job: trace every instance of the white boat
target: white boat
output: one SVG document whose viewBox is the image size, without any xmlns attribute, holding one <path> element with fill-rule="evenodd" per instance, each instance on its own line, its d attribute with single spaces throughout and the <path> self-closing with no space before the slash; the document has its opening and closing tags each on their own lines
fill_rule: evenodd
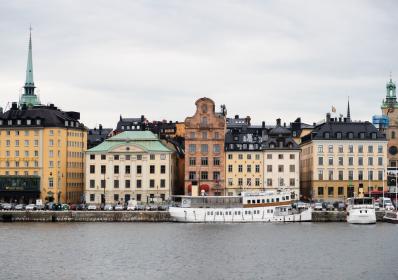
<svg viewBox="0 0 398 280">
<path fill-rule="evenodd" d="M 361 198 L 348 198 L 347 203 L 348 204 L 347 209 L 347 222 L 353 224 L 372 224 L 376 223 L 376 215 L 375 210 L 374 199 L 367 197 Z"/>
<path fill-rule="evenodd" d="M 293 208 L 293 201 L 290 192 L 279 191 L 277 192 L 259 192 L 257 193 L 243 192 L 241 196 L 183 196 L 175 197 L 181 199 L 181 205 L 169 207 L 169 212 L 172 218 L 178 222 L 201 223 L 242 223 L 265 222 L 303 222 L 312 220 L 312 210 L 310 206 L 299 204 Z"/>
<path fill-rule="evenodd" d="M 387 211 L 384 216 L 383 218 L 383 222 L 384 221 L 389 223 L 398 224 L 398 212 L 396 211 Z"/>
</svg>

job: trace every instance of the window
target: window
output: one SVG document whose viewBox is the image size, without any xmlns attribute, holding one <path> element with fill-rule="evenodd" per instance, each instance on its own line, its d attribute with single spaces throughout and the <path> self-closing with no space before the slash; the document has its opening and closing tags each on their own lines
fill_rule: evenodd
<svg viewBox="0 0 398 280">
<path fill-rule="evenodd" d="M 349 153 L 353 153 L 354 147 L 353 149 L 353 145 L 349 145 L 348 149 L 349 147 Z"/>
<path fill-rule="evenodd" d="M 201 144 L 201 152 L 204 153 L 208 153 L 208 145 L 206 144 Z"/>
<path fill-rule="evenodd" d="M 233 165 L 228 165 L 228 172 L 233 172 Z"/>
<path fill-rule="evenodd" d="M 278 172 L 284 172 L 284 166 L 282 165 L 278 165 Z"/>
<path fill-rule="evenodd" d="M 131 168 L 129 165 L 126 165 L 125 168 L 125 174 L 130 174 Z"/>
<path fill-rule="evenodd" d="M 136 182 L 136 187 L 138 188 L 142 188 L 142 180 L 140 179 L 139 178 Z"/>
<path fill-rule="evenodd" d="M 101 160 L 106 160 L 106 155 L 105 154 L 101 154 Z"/>
<path fill-rule="evenodd" d="M 243 159 L 243 154 L 238 154 L 238 159 L 241 160 Z"/>
<path fill-rule="evenodd" d="M 318 171 L 318 180 L 323 180 L 323 170 L 321 169 L 319 170 Z"/>
<path fill-rule="evenodd" d="M 328 151 L 329 153 L 333 153 L 333 145 L 329 145 L 328 147 Z"/>
<path fill-rule="evenodd" d="M 283 154 L 278 154 L 278 159 L 283 159 L 284 158 Z"/>
<path fill-rule="evenodd" d="M 260 186 L 260 179 L 259 178 L 255 178 L 255 186 Z"/>
<path fill-rule="evenodd" d="M 136 169 L 136 173 L 138 174 L 142 174 L 142 166 L 141 165 L 137 165 Z"/>
<path fill-rule="evenodd" d="M 324 193 L 323 188 L 324 187 L 318 187 L 318 196 L 323 196 Z"/>
<path fill-rule="evenodd" d="M 114 160 L 119 160 L 119 155 L 114 155 Z"/>
<path fill-rule="evenodd" d="M 131 186 L 131 181 L 129 180 L 125 180 L 125 188 L 130 188 Z"/>
<path fill-rule="evenodd" d="M 196 172 L 192 171 L 190 171 L 189 174 L 189 180 L 195 180 L 196 178 Z"/>
<path fill-rule="evenodd" d="M 368 153 L 373 153 L 373 147 L 374 146 L 370 145 L 368 147 Z"/>
<path fill-rule="evenodd" d="M 353 157 L 349 157 L 348 160 L 348 164 L 349 166 L 353 166 Z"/>
<path fill-rule="evenodd" d="M 290 154 L 290 159 L 295 159 L 295 154 Z"/>
<path fill-rule="evenodd" d="M 190 157 L 189 160 L 189 165 L 191 166 L 195 166 L 196 164 L 196 158 L 194 157 Z"/>
<path fill-rule="evenodd" d="M 344 160 L 343 162 L 343 157 L 339 157 L 338 160 L 338 162 L 339 166 L 343 166 Z"/>
<path fill-rule="evenodd" d="M 218 157 L 214 157 L 213 160 L 213 165 L 215 166 L 219 166 L 220 164 L 220 158 Z"/>
<path fill-rule="evenodd" d="M 255 165 L 255 172 L 258 173 L 260 172 L 260 165 Z"/>
<path fill-rule="evenodd" d="M 368 180 L 374 180 L 373 176 L 373 172 L 374 171 L 370 170 L 368 172 Z"/>
<path fill-rule="evenodd" d="M 208 158 L 206 157 L 202 157 L 201 160 L 201 165 L 207 166 L 208 164 Z"/>
<path fill-rule="evenodd" d="M 318 165 L 322 166 L 323 164 L 323 157 L 318 157 Z"/>
<path fill-rule="evenodd" d="M 368 164 L 369 166 L 373 166 L 373 157 L 369 157 L 368 160 Z"/>
<path fill-rule="evenodd" d="M 150 188 L 154 188 L 155 186 L 155 180 L 153 179 L 152 178 L 149 182 L 149 186 Z"/>
<path fill-rule="evenodd" d="M 232 154 L 228 154 L 228 159 L 231 160 L 233 159 L 233 155 Z"/>
<path fill-rule="evenodd" d="M 272 172 L 272 165 L 267 165 L 267 172 Z"/>
<path fill-rule="evenodd" d="M 343 153 L 344 151 L 343 145 L 339 145 L 338 150 L 339 153 Z"/>
<path fill-rule="evenodd" d="M 202 139 L 207 139 L 207 132 L 205 131 L 203 132 L 202 133 Z"/>
<path fill-rule="evenodd" d="M 344 187 L 338 187 L 338 196 L 343 196 L 344 194 Z"/>
<path fill-rule="evenodd" d="M 155 160 L 155 154 L 150 154 L 150 160 Z"/>
<path fill-rule="evenodd" d="M 105 174 L 106 172 L 106 166 L 105 165 L 101 165 L 101 174 Z"/>
<path fill-rule="evenodd" d="M 93 202 L 95 201 L 95 194 L 90 194 L 90 201 Z"/>
<path fill-rule="evenodd" d="M 383 153 L 383 147 L 384 146 L 380 145 L 378 147 L 378 153 Z"/>
<path fill-rule="evenodd" d="M 94 154 L 90 154 L 90 160 L 95 160 L 95 155 Z"/>
<path fill-rule="evenodd" d="M 155 165 L 150 165 L 150 174 L 155 174 Z"/>
<path fill-rule="evenodd" d="M 354 176 L 353 175 L 353 170 L 349 170 L 348 175 L 349 178 L 347 178 L 351 181 L 352 181 Z"/>
<path fill-rule="evenodd" d="M 358 164 L 359 166 L 363 166 L 363 157 L 358 157 Z"/>
<path fill-rule="evenodd" d="M 138 154 L 137 156 L 137 160 L 142 160 L 142 155 Z"/>
<path fill-rule="evenodd" d="M 114 188 L 119 188 L 119 180 L 114 180 Z"/>
<path fill-rule="evenodd" d="M 295 172 L 295 165 L 290 165 L 289 168 L 290 173 L 291 172 Z"/>
<path fill-rule="evenodd" d="M 195 139 L 195 132 L 190 132 L 189 137 L 191 139 Z"/>
<path fill-rule="evenodd" d="M 247 186 L 251 186 L 251 178 L 247 178 L 246 180 L 246 184 Z"/>
<path fill-rule="evenodd" d="M 161 165 L 160 172 L 161 174 L 165 174 L 166 172 L 166 166 L 165 165 Z"/>
<path fill-rule="evenodd" d="M 19 140 L 15 140 L 15 146 L 18 147 L 19 145 Z M 51 139 L 50 141 L 52 141 Z M 52 146 L 51 144 L 50 146 Z"/>
<path fill-rule="evenodd" d="M 243 166 L 242 165 L 238 165 L 238 171 L 239 173 L 243 172 Z"/>
<path fill-rule="evenodd" d="M 161 179 L 160 182 L 160 186 L 161 188 L 165 188 L 166 186 L 166 180 L 165 179 Z"/>
<path fill-rule="evenodd" d="M 328 164 L 332 166 L 333 164 L 333 157 L 329 157 L 328 160 Z"/>
<path fill-rule="evenodd" d="M 290 180 L 290 186 L 295 186 L 295 180 L 296 179 L 292 178 Z"/>
<path fill-rule="evenodd" d="M 363 153 L 363 145 L 358 145 L 358 153 Z"/>
<path fill-rule="evenodd" d="M 119 194 L 114 194 L 114 201 L 119 201 Z"/>
<path fill-rule="evenodd" d="M 383 157 L 378 157 L 378 165 L 381 166 L 383 165 Z"/>
<path fill-rule="evenodd" d="M 250 173 L 251 173 L 251 165 L 247 165 L 247 172 Z"/>
<path fill-rule="evenodd" d="M 125 160 L 129 161 L 131 158 L 131 156 L 129 155 L 125 155 Z M 130 148 L 128 147 L 127 147 L 128 149 Z"/>
<path fill-rule="evenodd" d="M 27 147 L 29 146 L 29 140 L 24 140 L 24 146 Z"/>
<path fill-rule="evenodd" d="M 318 145 L 318 153 L 323 153 L 323 145 Z"/>
<path fill-rule="evenodd" d="M 344 174 L 343 170 L 339 170 L 338 173 L 338 177 L 341 182 L 343 179 L 343 174 Z"/>
<path fill-rule="evenodd" d="M 272 186 L 272 179 L 267 179 L 267 186 Z"/>
<path fill-rule="evenodd" d="M 328 187 L 328 196 L 333 196 L 334 194 L 334 187 Z"/>
<path fill-rule="evenodd" d="M 329 181 L 333 180 L 333 176 L 334 174 L 333 170 L 328 170 L 328 180 L 331 180 Z"/>
<path fill-rule="evenodd" d="M 219 132 L 215 132 L 214 135 L 215 140 L 216 139 L 220 139 L 220 135 Z"/>
<path fill-rule="evenodd" d="M 90 165 L 90 174 L 94 174 L 95 172 L 95 165 Z"/>
<path fill-rule="evenodd" d="M 119 165 L 115 165 L 114 168 L 114 174 L 119 174 Z"/>
<path fill-rule="evenodd" d="M 242 178 L 238 178 L 238 186 L 242 186 L 243 184 L 243 179 Z"/>
<path fill-rule="evenodd" d="M 381 181 L 385 178 L 383 178 L 383 173 L 385 173 L 381 170 L 379 170 L 378 173 L 378 180 Z"/>
<path fill-rule="evenodd" d="M 208 180 L 208 172 L 206 171 L 202 171 L 201 174 L 201 179 L 204 180 Z"/>
<path fill-rule="evenodd" d="M 252 157 L 251 156 L 251 154 L 247 154 L 247 158 L 249 161 Z"/>
<path fill-rule="evenodd" d="M 213 173 L 213 180 L 220 180 L 220 172 L 216 171 L 214 172 Z"/>
<path fill-rule="evenodd" d="M 194 144 L 189 144 L 189 152 L 191 153 L 195 153 L 196 151 L 196 145 Z"/>
</svg>

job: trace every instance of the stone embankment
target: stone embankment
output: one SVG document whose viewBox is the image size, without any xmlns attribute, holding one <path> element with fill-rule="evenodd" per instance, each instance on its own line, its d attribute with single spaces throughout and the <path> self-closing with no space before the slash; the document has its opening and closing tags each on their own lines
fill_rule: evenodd
<svg viewBox="0 0 398 280">
<path fill-rule="evenodd" d="M 167 211 L 86 211 L 0 211 L 0 222 L 174 222 Z M 313 211 L 313 222 L 346 222 L 346 213 L 343 211 Z M 385 212 L 380 211 L 376 213 L 377 221 L 382 221 Z"/>
</svg>

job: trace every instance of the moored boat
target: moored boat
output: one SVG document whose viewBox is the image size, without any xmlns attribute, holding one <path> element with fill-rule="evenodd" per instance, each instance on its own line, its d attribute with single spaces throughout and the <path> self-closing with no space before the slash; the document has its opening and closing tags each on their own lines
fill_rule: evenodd
<svg viewBox="0 0 398 280">
<path fill-rule="evenodd" d="M 347 201 L 348 204 L 347 209 L 347 222 L 353 224 L 372 224 L 376 223 L 376 216 L 374 203 L 374 199 L 367 197 L 363 197 L 361 198 L 349 198 Z"/>
<path fill-rule="evenodd" d="M 249 192 L 243 192 L 241 196 L 183 196 L 175 197 L 181 200 L 180 205 L 169 207 L 169 211 L 172 218 L 178 222 L 205 223 L 242 223 L 265 222 L 303 222 L 312 220 L 312 211 L 310 205 L 300 205 L 300 207 L 293 207 L 293 202 L 292 195 L 288 192 L 282 191 L 272 192 L 259 192 L 255 193 Z"/>
<path fill-rule="evenodd" d="M 389 223 L 398 224 L 398 212 L 396 211 L 387 211 L 383 217 L 383 221 L 387 222 Z"/>
</svg>

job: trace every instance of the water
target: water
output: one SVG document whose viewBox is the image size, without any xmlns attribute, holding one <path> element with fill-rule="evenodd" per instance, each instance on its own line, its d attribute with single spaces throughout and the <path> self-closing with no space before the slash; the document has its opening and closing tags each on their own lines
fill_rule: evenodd
<svg viewBox="0 0 398 280">
<path fill-rule="evenodd" d="M 398 279 L 398 226 L 389 224 L 381 224 L 366 226 L 357 226 L 344 223 L 316 224 L 306 223 L 298 224 L 209 224 L 137 223 L 62 223 L 51 224 L 30 223 L 17 223 L 13 224 L 0 224 L 0 279 L 196 279 L 328 279 L 387 279 L 391 280 Z"/>
</svg>

